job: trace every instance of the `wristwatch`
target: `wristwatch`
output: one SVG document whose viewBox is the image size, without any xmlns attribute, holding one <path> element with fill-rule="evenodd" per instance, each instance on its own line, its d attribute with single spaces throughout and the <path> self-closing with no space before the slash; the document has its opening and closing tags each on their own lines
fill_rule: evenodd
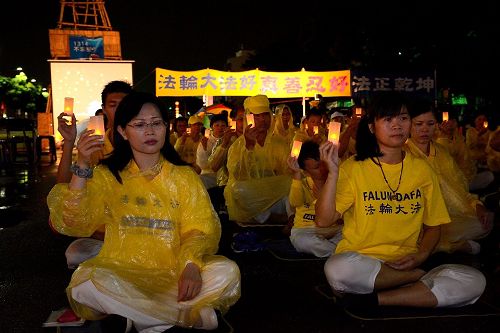
<svg viewBox="0 0 500 333">
<path fill-rule="evenodd" d="M 84 169 L 80 168 L 78 164 L 74 163 L 73 163 L 70 168 L 70 169 L 74 175 L 78 176 L 78 177 L 87 179 L 92 178 L 93 174 L 93 169 L 91 168 L 86 168 Z"/>
</svg>

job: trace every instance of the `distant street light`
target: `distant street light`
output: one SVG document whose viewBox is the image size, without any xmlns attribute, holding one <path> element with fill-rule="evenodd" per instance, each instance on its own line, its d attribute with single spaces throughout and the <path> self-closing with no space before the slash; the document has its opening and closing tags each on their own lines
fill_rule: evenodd
<svg viewBox="0 0 500 333">
<path fill-rule="evenodd" d="M 16 69 L 17 71 L 21 71 L 24 69 L 21 67 L 17 67 Z"/>
<path fill-rule="evenodd" d="M 37 82 L 36 81 L 36 79 L 31 79 L 30 81 L 33 83 Z"/>
</svg>

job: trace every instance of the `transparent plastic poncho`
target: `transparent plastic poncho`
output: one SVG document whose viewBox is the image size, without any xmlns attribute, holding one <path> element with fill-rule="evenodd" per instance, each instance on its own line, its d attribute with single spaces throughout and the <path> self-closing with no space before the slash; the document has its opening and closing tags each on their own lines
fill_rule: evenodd
<svg viewBox="0 0 500 333">
<path fill-rule="evenodd" d="M 439 144 L 431 142 L 429 157 L 427 156 L 410 139 L 407 143 L 407 150 L 413 154 L 427 161 L 437 174 L 444 200 L 451 219 L 451 223 L 441 226 L 441 238 L 436 250 L 448 252 L 454 247 L 452 243 L 468 240 L 481 238 L 487 235 L 487 231 L 483 229 L 481 224 L 476 214 L 476 205 L 481 203 L 476 196 L 468 192 L 467 180 L 452 157 L 444 147 Z"/>
<path fill-rule="evenodd" d="M 284 140 L 280 140 L 271 135 L 269 130 L 265 140 L 264 146 L 256 145 L 251 151 L 246 148 L 244 135 L 240 136 L 229 148 L 227 166 L 229 173 L 229 178 L 224 193 L 230 219 L 239 222 L 247 222 L 254 217 L 268 209 L 282 198 L 288 196 L 291 180 L 286 161 L 290 153 L 290 148 Z"/>
<path fill-rule="evenodd" d="M 231 288 L 223 285 L 195 303 L 181 304 L 177 301 L 177 285 L 180 275 L 187 263 L 193 262 L 202 269 L 207 263 L 228 260 L 216 255 L 221 232 L 220 222 L 210 203 L 209 197 L 198 176 L 188 166 L 175 166 L 163 160 L 148 172 L 141 172 L 133 161 L 120 173 L 124 183 L 120 185 L 105 165 L 95 168 L 93 178 L 88 180 L 85 190 L 70 190 L 67 184 L 57 184 L 50 192 L 47 199 L 54 227 L 64 235 L 90 236 L 98 226 L 105 222 L 106 229 L 103 247 L 97 256 L 81 264 L 73 275 L 67 291 L 72 308 L 81 317 L 94 320 L 103 317 L 91 309 L 74 301 L 71 296 L 72 288 L 90 279 L 99 291 L 143 313 L 175 325 L 192 326 L 196 311 L 205 306 L 210 306 L 224 311 L 240 297 L 239 281 L 234 281 Z"/>
</svg>

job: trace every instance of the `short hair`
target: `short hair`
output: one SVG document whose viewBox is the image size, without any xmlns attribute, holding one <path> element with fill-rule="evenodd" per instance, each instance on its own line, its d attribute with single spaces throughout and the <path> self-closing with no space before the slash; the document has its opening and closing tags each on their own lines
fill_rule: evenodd
<svg viewBox="0 0 500 333">
<path fill-rule="evenodd" d="M 432 112 L 435 118 L 438 119 L 437 112 L 436 108 L 434 108 L 431 101 L 421 98 L 416 98 L 411 104 L 408 110 L 411 118 L 414 118 L 428 112 Z"/>
<path fill-rule="evenodd" d="M 177 124 L 180 122 L 185 122 L 187 126 L 188 120 L 188 119 L 182 116 L 180 117 L 174 118 L 173 123 L 173 131 L 177 133 Z"/>
<path fill-rule="evenodd" d="M 316 108 L 311 108 L 307 114 L 306 117 L 306 119 L 308 119 L 312 116 L 320 116 L 318 117 L 323 118 L 323 112 Z"/>
<path fill-rule="evenodd" d="M 102 105 L 104 105 L 106 100 L 107 96 L 112 93 L 123 93 L 128 94 L 132 92 L 133 90 L 131 84 L 125 81 L 119 80 L 114 80 L 106 84 L 101 93 Z"/>
<path fill-rule="evenodd" d="M 224 121 L 227 127 L 228 125 L 228 119 L 226 114 L 224 114 L 220 113 L 222 114 L 217 114 L 212 116 L 210 119 L 210 127 L 212 127 L 215 122 L 220 121 Z"/>
<path fill-rule="evenodd" d="M 300 168 L 304 170 L 305 168 L 305 160 L 310 159 L 312 159 L 318 161 L 320 160 L 319 144 L 317 142 L 310 140 L 303 142 L 299 155 L 297 159 Z"/>
</svg>

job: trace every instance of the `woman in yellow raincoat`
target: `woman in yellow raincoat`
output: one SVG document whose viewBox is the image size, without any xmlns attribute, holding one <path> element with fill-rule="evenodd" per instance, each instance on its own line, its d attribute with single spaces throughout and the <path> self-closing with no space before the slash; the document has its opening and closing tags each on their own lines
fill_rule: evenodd
<svg viewBox="0 0 500 333">
<path fill-rule="evenodd" d="M 457 251 L 477 254 L 480 250 L 480 245 L 475 240 L 487 236 L 491 231 L 493 224 L 493 213 L 488 211 L 477 197 L 468 192 L 468 183 L 463 173 L 445 147 L 433 141 L 434 133 L 437 128 L 437 118 L 434 111 L 429 103 L 418 103 L 411 110 L 412 123 L 411 136 L 406 145 L 405 149 L 415 155 L 427 161 L 437 174 L 448 212 L 452 222 L 441 227 L 441 238 L 434 251 L 453 252 Z"/>
<path fill-rule="evenodd" d="M 74 174 L 69 184 L 58 184 L 49 192 L 48 203 L 55 229 L 66 235 L 89 236 L 104 222 L 106 227 L 104 245 L 97 256 L 81 264 L 72 277 L 67 292 L 72 309 L 81 317 L 92 320 L 100 319 L 109 314 L 118 314 L 132 321 L 139 332 L 161 332 L 175 325 L 213 330 L 218 324 L 215 309 L 226 311 L 240 297 L 240 278 L 238 266 L 223 256 L 215 256 L 221 232 L 220 222 L 210 203 L 208 195 L 197 175 L 183 162 L 168 141 L 167 112 L 160 100 L 153 95 L 133 92 L 124 98 L 116 111 L 114 127 L 115 150 L 102 164 L 92 170 L 89 163 L 91 154 L 100 148 L 102 136 L 92 135 L 94 131 L 84 131 L 78 143 L 78 159 L 72 168 Z"/>
<path fill-rule="evenodd" d="M 295 133 L 297 129 L 293 122 L 293 118 L 290 107 L 285 104 L 280 104 L 276 106 L 274 120 L 275 118 L 275 125 L 273 135 L 284 140 L 287 144 L 287 145 L 291 147 Z"/>
</svg>

